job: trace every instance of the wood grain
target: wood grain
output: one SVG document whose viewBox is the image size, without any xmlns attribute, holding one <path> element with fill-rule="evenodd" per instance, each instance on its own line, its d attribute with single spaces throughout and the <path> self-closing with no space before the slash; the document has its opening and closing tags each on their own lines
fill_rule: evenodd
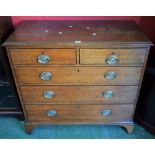
<svg viewBox="0 0 155 155">
<path fill-rule="evenodd" d="M 95 104 L 110 103 L 135 103 L 135 99 L 137 94 L 137 86 L 21 86 L 20 89 L 24 104 L 31 104 L 36 103 L 34 104 L 42 103 L 47 104 L 45 103 L 55 104 L 57 101 L 57 104 L 63 104 L 61 103 L 68 104 L 76 104 L 77 101 L 79 105 L 80 104 L 84 104 L 87 102 L 93 103 L 94 102 L 98 102 Z M 114 95 L 112 98 L 107 99 L 103 97 L 103 92 L 109 90 L 113 91 Z M 53 91 L 55 95 L 54 96 L 54 97 L 50 99 L 44 98 L 43 94 L 44 92 L 45 91 Z"/>
<path fill-rule="evenodd" d="M 133 117 L 144 72 L 149 48 L 152 44 L 138 26 L 133 21 L 23 21 L 17 29 L 7 40 L 3 45 L 7 46 L 7 52 L 18 92 L 26 120 L 26 126 L 27 132 L 31 132 L 32 128 L 40 124 L 97 124 L 120 125 L 126 127 L 130 133 L 133 129 Z M 114 52 L 119 58 L 119 63 L 111 66 L 105 63 L 105 58 Z M 36 61 L 39 54 L 45 54 L 50 56 L 51 60 L 48 64 L 40 64 Z M 52 76 L 51 80 L 47 81 L 40 80 L 40 74 L 45 71 L 51 72 Z M 54 91 L 55 95 L 52 99 L 47 99 L 43 98 L 43 91 L 50 90 Z M 109 71 L 116 72 L 118 76 L 112 80 L 105 79 L 104 74 Z M 104 90 L 111 90 L 114 92 L 114 96 L 110 99 L 103 98 L 102 94 Z M 52 109 L 56 110 L 58 114 L 54 117 L 48 117 L 47 112 Z M 106 117 L 101 115 L 101 110 L 112 110 L 112 114 Z"/>
<path fill-rule="evenodd" d="M 113 65 L 121 65 L 119 64 L 126 65 L 130 65 L 139 64 L 143 65 L 145 59 L 146 49 L 144 48 L 140 48 L 142 49 L 80 49 L 80 63 L 83 64 L 91 64 L 96 65 L 101 64 L 107 64 L 105 60 L 106 60 L 106 58 L 114 53 L 119 59 L 119 62 L 116 64 Z"/>
<path fill-rule="evenodd" d="M 12 60 L 14 64 L 18 64 L 35 65 L 40 65 L 37 60 L 37 57 L 42 54 L 46 55 L 50 57 L 50 61 L 46 64 L 52 65 L 50 64 L 56 64 L 60 65 L 67 64 L 76 64 L 76 53 L 75 49 L 49 49 L 43 48 L 45 49 L 10 49 L 10 53 Z M 40 64 L 43 65 L 47 65 L 45 64 Z"/>
<path fill-rule="evenodd" d="M 27 84 L 48 85 L 75 85 L 138 85 L 141 74 L 141 72 L 142 68 L 140 67 L 30 67 L 24 66 L 26 67 L 19 67 L 19 66 L 15 68 L 16 73 L 18 82 L 20 84 Z M 43 72 L 46 71 L 51 72 L 53 76 L 52 76 L 51 80 L 47 81 L 44 81 L 40 79 L 40 75 L 42 71 Z M 118 75 L 119 76 L 112 80 L 109 80 L 105 79 L 104 74 L 109 71 L 113 71 L 117 73 Z"/>
<path fill-rule="evenodd" d="M 53 123 L 57 122 L 62 123 L 68 122 L 68 123 L 73 121 L 76 122 L 101 122 L 101 123 L 106 122 L 123 122 L 130 121 L 131 113 L 132 113 L 133 105 L 129 104 L 130 105 L 116 105 L 118 106 L 112 105 L 25 105 L 25 108 L 27 112 L 29 121 L 34 122 L 38 122 L 36 121 L 42 122 L 46 122 Z M 112 110 L 112 114 L 109 116 L 102 116 L 101 113 L 103 110 L 107 110 L 105 109 L 110 109 Z M 47 116 L 48 109 L 49 110 L 53 110 L 57 111 L 57 115 L 55 117 L 51 117 Z"/>
<path fill-rule="evenodd" d="M 13 35 L 11 35 L 5 43 L 4 45 L 11 46 L 41 46 L 48 47 L 46 46 L 57 47 L 86 47 L 84 48 L 93 47 L 100 48 L 100 47 L 104 48 L 106 46 L 123 45 L 127 46 L 131 45 L 137 47 L 142 46 L 146 46 L 144 47 L 151 45 L 151 42 L 149 40 L 137 25 L 132 21 L 105 21 L 107 20 L 101 21 L 102 20 L 96 21 L 97 20 L 92 21 L 86 20 L 88 21 L 81 20 L 83 21 L 77 20 L 79 21 L 48 21 L 44 20 L 42 21 L 24 21 L 19 25 L 17 30 L 15 31 Z M 81 42 L 80 45 L 74 42 L 78 40 L 82 41 Z M 62 35 L 59 35 L 59 32 L 62 32 Z M 95 31 L 96 35 L 92 35 Z M 88 30 L 87 27 L 91 27 Z M 72 28 L 69 27 L 71 24 Z"/>
</svg>

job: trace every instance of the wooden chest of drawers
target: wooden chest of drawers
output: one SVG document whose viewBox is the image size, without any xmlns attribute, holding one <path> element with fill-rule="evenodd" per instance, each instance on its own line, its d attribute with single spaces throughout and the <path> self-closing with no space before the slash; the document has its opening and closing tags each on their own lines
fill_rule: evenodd
<svg viewBox="0 0 155 155">
<path fill-rule="evenodd" d="M 29 134 L 34 126 L 46 124 L 73 124 L 99 124 L 118 125 L 126 128 L 129 133 L 133 131 L 133 117 L 139 92 L 148 55 L 149 49 L 152 44 L 134 22 L 130 21 L 24 21 L 8 39 L 4 44 L 6 47 L 14 78 L 25 116 L 26 124 L 26 130 Z"/>
</svg>

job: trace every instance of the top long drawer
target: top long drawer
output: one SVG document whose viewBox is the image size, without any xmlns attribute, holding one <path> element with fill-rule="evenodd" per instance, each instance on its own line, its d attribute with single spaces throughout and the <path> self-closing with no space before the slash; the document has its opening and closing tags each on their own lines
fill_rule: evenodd
<svg viewBox="0 0 155 155">
<path fill-rule="evenodd" d="M 76 49 L 10 49 L 10 53 L 13 64 L 34 65 L 45 64 L 49 64 L 49 65 L 53 64 L 60 65 L 72 65 L 76 64 Z"/>
<path fill-rule="evenodd" d="M 140 49 L 80 49 L 80 63 L 82 64 L 105 65 L 128 65 L 143 64 L 145 60 L 146 49 L 142 49 L 144 48 Z"/>
</svg>

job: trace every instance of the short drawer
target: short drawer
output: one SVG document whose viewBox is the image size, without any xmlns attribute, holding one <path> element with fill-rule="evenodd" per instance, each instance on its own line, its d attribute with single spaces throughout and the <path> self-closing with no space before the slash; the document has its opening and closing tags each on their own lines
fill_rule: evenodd
<svg viewBox="0 0 155 155">
<path fill-rule="evenodd" d="M 27 84 L 48 85 L 78 85 L 76 84 L 83 85 L 135 85 L 139 84 L 139 80 L 141 75 L 141 72 L 142 68 L 140 67 L 57 67 L 30 67 L 16 66 L 15 69 L 16 74 L 17 78 L 19 84 Z"/>
<path fill-rule="evenodd" d="M 35 122 L 39 121 L 40 122 L 62 123 L 88 123 L 93 123 L 101 122 L 99 123 L 110 122 L 127 122 L 131 120 L 131 117 L 133 109 L 133 105 L 129 104 L 127 105 L 115 105 L 117 106 L 111 105 L 25 105 L 26 114 L 27 114 L 28 121 Z"/>
<path fill-rule="evenodd" d="M 13 64 L 18 64 L 35 65 L 56 64 L 56 65 L 71 64 L 76 64 L 76 50 L 74 49 L 10 49 L 10 53 Z"/>
<path fill-rule="evenodd" d="M 80 49 L 80 63 L 83 64 L 103 65 L 101 64 L 106 65 L 104 64 L 111 65 L 128 65 L 143 64 L 145 59 L 146 49 L 142 49 L 144 48 L 140 49 Z"/>
<path fill-rule="evenodd" d="M 54 103 L 60 104 L 64 103 L 65 104 L 76 104 L 78 101 L 78 104 L 84 104 L 87 102 L 94 103 L 92 102 L 97 102 L 97 104 L 106 103 L 135 103 L 137 92 L 137 86 L 21 86 L 20 88 L 23 102 L 26 104 L 42 103 L 46 104 L 47 103 L 56 104 Z"/>
</svg>

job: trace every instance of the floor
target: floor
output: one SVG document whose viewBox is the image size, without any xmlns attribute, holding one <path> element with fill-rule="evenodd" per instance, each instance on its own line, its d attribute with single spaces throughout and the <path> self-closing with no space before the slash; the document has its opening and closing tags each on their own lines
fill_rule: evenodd
<svg viewBox="0 0 155 155">
<path fill-rule="evenodd" d="M 136 124 L 135 123 L 135 128 L 133 133 L 131 134 L 127 134 L 125 130 L 122 128 L 117 126 L 113 126 L 93 125 L 57 125 L 41 126 L 37 128 L 34 128 L 31 135 L 27 135 L 25 132 L 24 127 L 24 121 L 20 121 L 17 119 L 13 117 L 0 117 L 0 138 L 3 139 L 155 139 L 155 136 L 154 136 L 149 133 L 143 128 Z"/>
</svg>

